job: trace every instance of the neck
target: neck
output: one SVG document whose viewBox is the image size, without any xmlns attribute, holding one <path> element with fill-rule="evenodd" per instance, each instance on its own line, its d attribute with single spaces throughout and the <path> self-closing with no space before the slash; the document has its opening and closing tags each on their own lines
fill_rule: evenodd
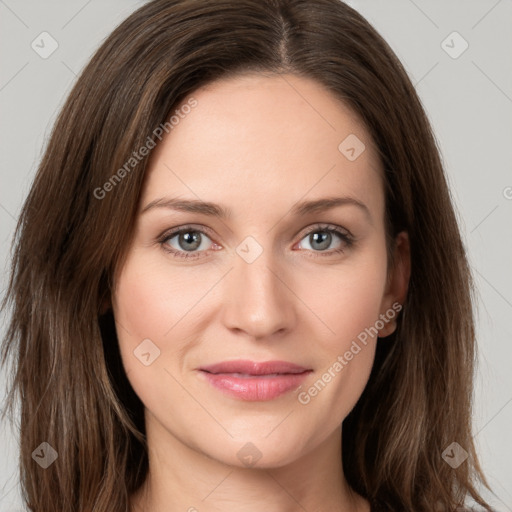
<svg viewBox="0 0 512 512">
<path fill-rule="evenodd" d="M 149 472 L 145 482 L 132 498 L 132 512 L 213 512 L 231 510 L 243 512 L 289 512 L 318 510 L 337 512 L 370 512 L 369 503 L 352 490 L 347 483 L 343 473 L 341 454 L 341 429 L 336 431 L 320 445 L 306 455 L 282 467 L 235 467 L 209 457 L 173 436 L 146 411 L 146 427 L 149 461 Z"/>
</svg>

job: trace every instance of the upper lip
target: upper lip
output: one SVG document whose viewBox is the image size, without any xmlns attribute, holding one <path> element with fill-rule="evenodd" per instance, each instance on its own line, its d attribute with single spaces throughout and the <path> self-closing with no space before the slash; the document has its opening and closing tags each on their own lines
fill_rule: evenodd
<svg viewBox="0 0 512 512">
<path fill-rule="evenodd" d="M 260 375 L 277 374 L 298 374 L 309 370 L 309 369 L 290 362 L 282 361 L 274 361 L 258 362 L 247 360 L 235 360 L 231 361 L 226 361 L 206 366 L 199 367 L 200 370 L 215 374 L 226 373 L 237 373 L 256 376 Z"/>
</svg>

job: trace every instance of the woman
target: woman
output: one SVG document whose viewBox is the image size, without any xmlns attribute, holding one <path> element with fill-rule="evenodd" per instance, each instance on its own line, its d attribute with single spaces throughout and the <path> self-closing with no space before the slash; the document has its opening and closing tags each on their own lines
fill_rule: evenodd
<svg viewBox="0 0 512 512">
<path fill-rule="evenodd" d="M 33 511 L 317 510 L 355 511 L 454 510 L 469 497 L 490 511 L 477 489 L 479 481 L 486 484 L 471 437 L 471 397 L 475 346 L 469 270 L 434 137 L 415 90 L 392 50 L 359 14 L 338 0 L 215 0 L 154 0 L 135 12 L 111 34 L 86 67 L 63 108 L 19 220 L 12 272 L 5 303 L 14 306 L 3 356 L 14 355 L 15 373 L 9 404 L 21 396 L 21 475 L 26 501 Z"/>
</svg>

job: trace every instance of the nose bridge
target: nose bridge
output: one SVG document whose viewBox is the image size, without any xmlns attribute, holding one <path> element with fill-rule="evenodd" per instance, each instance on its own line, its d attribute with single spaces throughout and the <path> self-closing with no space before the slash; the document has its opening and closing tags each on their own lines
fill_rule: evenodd
<svg viewBox="0 0 512 512">
<path fill-rule="evenodd" d="M 229 285 L 226 292 L 229 296 L 225 299 L 225 323 L 230 328 L 234 328 L 244 331 L 251 336 L 260 338 L 290 327 L 295 318 L 294 314 L 293 295 L 284 282 L 285 276 L 267 238 L 266 248 L 252 237 L 248 237 L 236 247 L 233 270 L 228 275 Z"/>
</svg>

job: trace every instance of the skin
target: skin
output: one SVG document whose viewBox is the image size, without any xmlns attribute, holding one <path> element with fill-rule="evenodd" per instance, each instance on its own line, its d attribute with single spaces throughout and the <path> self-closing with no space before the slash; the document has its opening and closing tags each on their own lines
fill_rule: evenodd
<svg viewBox="0 0 512 512">
<path fill-rule="evenodd" d="M 346 511 L 369 512 L 369 503 L 350 489 L 343 475 L 341 447 L 342 423 L 366 387 L 374 359 L 377 337 L 373 336 L 308 404 L 300 404 L 297 393 L 309 389 L 350 346 L 360 333 L 371 326 L 397 302 L 404 302 L 410 270 L 408 240 L 405 232 L 396 237 L 396 266 L 389 270 L 385 244 L 383 172 L 370 136 L 354 113 L 317 82 L 293 75 L 274 76 L 248 74 L 212 83 L 192 94 L 198 103 L 153 150 L 142 193 L 134 234 L 127 256 L 116 275 L 112 301 L 122 359 L 129 381 L 144 404 L 150 465 L 149 479 L 133 497 L 131 509 L 156 512 L 240 510 L 245 512 Z M 200 377 L 197 367 L 233 359 L 289 361 L 313 369 L 301 388 L 269 401 L 247 402 L 223 394 Z M 210 201 L 231 209 L 231 217 L 224 219 L 157 206 L 142 212 L 148 204 L 165 196 Z M 349 196 L 365 204 L 369 212 L 350 204 L 301 216 L 289 213 L 296 202 L 334 196 Z M 201 243 L 190 259 L 174 257 L 164 247 L 186 254 L 188 246 L 175 235 L 162 242 L 162 233 L 191 224 L 193 230 L 210 229 L 206 235 L 197 234 Z M 316 224 L 338 226 L 354 235 L 351 247 L 335 234 L 322 245 L 308 234 L 323 232 Z M 367 148 L 352 162 L 337 147 L 350 134 L 355 134 Z M 133 353 L 144 339 L 151 339 L 161 354 L 147 367 Z M 263 251 L 251 264 L 236 252 L 248 236 L 253 237 Z M 251 468 L 237 457 L 237 452 L 250 441 L 262 456 Z M 389 335 L 397 325 L 391 320 L 379 332 L 380 338 Z"/>
</svg>

